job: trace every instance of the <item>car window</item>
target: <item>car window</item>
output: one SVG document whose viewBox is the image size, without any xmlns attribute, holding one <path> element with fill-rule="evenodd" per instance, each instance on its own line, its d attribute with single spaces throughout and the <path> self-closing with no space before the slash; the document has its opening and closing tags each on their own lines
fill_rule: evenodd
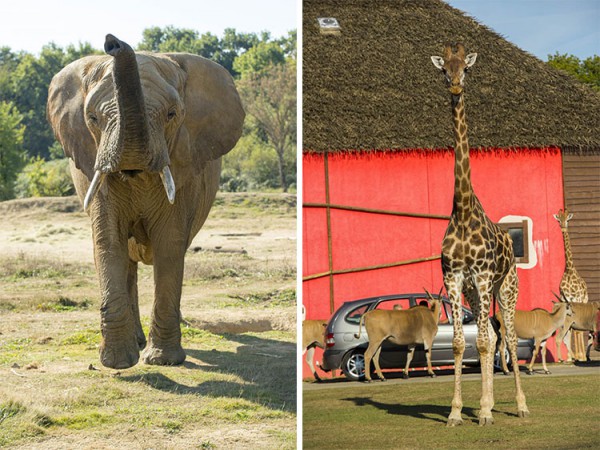
<svg viewBox="0 0 600 450">
<path fill-rule="evenodd" d="M 370 305 L 371 304 L 368 304 L 361 306 L 354 309 L 346 316 L 345 320 L 350 323 L 356 324 L 358 325 L 361 317 L 367 310 Z"/>
<path fill-rule="evenodd" d="M 380 302 L 376 305 L 374 309 L 387 310 L 395 310 L 410 309 L 410 304 L 409 299 L 392 299 L 388 300 L 384 300 Z"/>
</svg>

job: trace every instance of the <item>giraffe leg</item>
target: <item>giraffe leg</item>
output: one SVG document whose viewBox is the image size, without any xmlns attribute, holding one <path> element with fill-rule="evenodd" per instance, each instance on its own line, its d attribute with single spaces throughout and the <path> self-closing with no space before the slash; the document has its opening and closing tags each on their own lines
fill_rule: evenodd
<svg viewBox="0 0 600 450">
<path fill-rule="evenodd" d="M 454 392 L 451 411 L 447 421 L 447 426 L 455 426 L 463 424 L 461 413 L 463 404 L 462 401 L 461 382 L 462 372 L 462 362 L 465 345 L 465 340 L 462 325 L 462 312 L 461 303 L 462 279 L 457 279 L 452 274 L 448 274 L 448 276 L 444 276 L 444 284 L 452 305 L 453 329 L 454 333 L 453 342 L 453 349 L 455 370 L 454 371 Z"/>
<path fill-rule="evenodd" d="M 509 373 L 505 352 L 506 348 L 505 331 L 504 329 L 501 329 L 500 340 L 499 350 L 501 362 L 501 365 L 504 375 L 508 375 Z"/>
<path fill-rule="evenodd" d="M 480 357 L 482 380 L 482 393 L 480 401 L 479 422 L 480 426 L 490 425 L 494 423 L 492 413 L 492 409 L 494 405 L 493 388 L 493 359 L 496 337 L 489 319 L 489 314 L 492 296 L 492 284 L 491 279 L 485 280 L 480 279 L 478 284 L 479 288 L 480 303 L 479 314 L 477 318 L 478 332 L 476 343 Z"/>
<path fill-rule="evenodd" d="M 526 399 L 521 386 L 520 373 L 518 365 L 517 352 L 517 338 L 514 326 L 514 320 L 517 297 L 518 297 L 518 280 L 516 272 L 516 266 L 513 265 L 506 277 L 500 289 L 498 301 L 500 308 L 506 331 L 506 341 L 508 346 L 511 359 L 513 362 L 513 371 L 515 380 L 517 411 L 519 417 L 526 417 L 530 414 L 526 404 Z"/>
</svg>

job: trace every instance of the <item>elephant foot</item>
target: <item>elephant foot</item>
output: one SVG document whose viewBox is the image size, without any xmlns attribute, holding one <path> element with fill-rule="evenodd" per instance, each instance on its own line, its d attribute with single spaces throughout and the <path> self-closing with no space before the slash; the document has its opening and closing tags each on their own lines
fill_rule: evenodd
<svg viewBox="0 0 600 450">
<path fill-rule="evenodd" d="M 178 365 L 183 363 L 186 359 L 186 355 L 183 349 L 180 345 L 163 348 L 157 346 L 149 343 L 142 353 L 142 361 L 147 364 L 152 365 Z"/>
<path fill-rule="evenodd" d="M 100 346 L 100 362 L 106 367 L 114 369 L 124 369 L 132 367 L 137 364 L 139 357 L 139 350 L 136 342 L 132 339 L 129 343 L 124 343 L 120 341 L 113 343 L 107 343 L 104 339 Z"/>
</svg>

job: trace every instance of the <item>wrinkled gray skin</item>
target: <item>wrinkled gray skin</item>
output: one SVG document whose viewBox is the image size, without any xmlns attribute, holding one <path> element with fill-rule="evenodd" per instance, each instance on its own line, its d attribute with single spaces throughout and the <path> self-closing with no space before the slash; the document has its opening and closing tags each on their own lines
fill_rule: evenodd
<svg viewBox="0 0 600 450">
<path fill-rule="evenodd" d="M 184 54 L 134 53 L 130 46 L 111 35 L 107 35 L 105 45 L 106 55 L 85 57 L 70 64 L 54 77 L 49 88 L 48 117 L 56 136 L 70 159 L 71 172 L 78 195 L 91 219 L 95 260 L 101 292 L 101 327 L 103 339 L 100 348 L 100 358 L 103 365 L 117 369 L 132 367 L 138 362 L 140 349 L 144 363 L 163 365 L 181 364 L 185 359 L 180 330 L 180 302 L 185 252 L 207 217 L 218 187 L 222 155 L 231 150 L 241 135 L 244 113 L 232 79 L 224 68 L 199 56 Z M 140 323 L 137 288 L 137 267 L 139 262 L 154 265 L 155 296 L 151 324 L 147 342 Z"/>
</svg>

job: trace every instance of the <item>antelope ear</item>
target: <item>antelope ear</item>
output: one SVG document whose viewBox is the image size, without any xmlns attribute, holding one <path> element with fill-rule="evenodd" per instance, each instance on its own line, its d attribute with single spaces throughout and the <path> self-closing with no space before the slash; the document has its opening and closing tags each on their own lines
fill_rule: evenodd
<svg viewBox="0 0 600 450">
<path fill-rule="evenodd" d="M 183 95 L 183 100 L 185 107 L 185 118 L 181 128 L 183 132 L 187 134 L 187 140 L 180 135 L 178 148 L 183 155 L 177 155 L 192 164 L 196 170 L 201 170 L 207 162 L 217 159 L 228 152 L 234 147 L 241 135 L 245 114 L 232 77 L 223 67 L 205 58 L 195 55 L 180 53 L 171 53 L 165 55 L 177 64 L 187 75 Z"/>
<path fill-rule="evenodd" d="M 568 213 L 567 220 L 568 221 L 569 221 L 573 218 L 573 214 L 571 212 L 569 215 Z"/>
<path fill-rule="evenodd" d="M 475 63 L 477 57 L 477 53 L 471 53 L 466 56 L 465 61 L 466 67 L 469 68 Z"/>
<path fill-rule="evenodd" d="M 561 221 L 560 220 L 557 214 L 553 214 L 553 216 L 557 221 Z"/>
<path fill-rule="evenodd" d="M 84 111 L 85 91 L 83 84 L 84 74 L 88 72 L 90 68 L 109 58 L 105 56 L 88 56 L 69 64 L 53 77 L 49 87 L 47 107 L 47 116 L 56 138 L 62 146 L 66 156 L 73 160 L 77 168 L 83 172 L 91 180 L 94 174 L 94 166 L 96 155 L 96 144 L 85 123 Z"/>
<path fill-rule="evenodd" d="M 443 69 L 444 63 L 445 63 L 443 58 L 439 56 L 431 56 L 431 59 L 435 67 L 441 70 Z"/>
</svg>

